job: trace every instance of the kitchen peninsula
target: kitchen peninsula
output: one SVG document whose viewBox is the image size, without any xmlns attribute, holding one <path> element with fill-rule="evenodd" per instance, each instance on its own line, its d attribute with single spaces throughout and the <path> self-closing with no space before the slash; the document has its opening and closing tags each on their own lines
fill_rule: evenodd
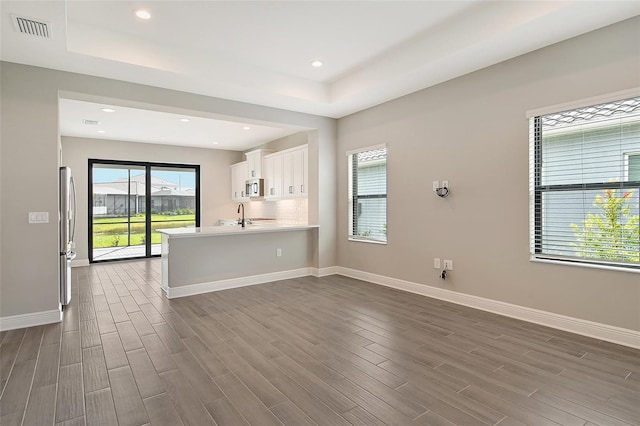
<svg viewBox="0 0 640 426">
<path fill-rule="evenodd" d="M 162 287 L 168 298 L 172 298 L 261 283 L 282 279 L 308 275 L 314 259 L 317 245 L 317 225 L 270 225 L 248 225 L 244 228 L 237 226 L 215 226 L 196 228 L 179 228 L 158 230 L 162 233 Z"/>
</svg>

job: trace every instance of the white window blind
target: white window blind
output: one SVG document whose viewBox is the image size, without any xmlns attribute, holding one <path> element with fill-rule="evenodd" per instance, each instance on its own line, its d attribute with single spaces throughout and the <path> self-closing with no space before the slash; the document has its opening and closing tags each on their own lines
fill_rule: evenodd
<svg viewBox="0 0 640 426">
<path fill-rule="evenodd" d="M 377 242 L 387 242 L 387 151 L 386 147 L 376 147 L 348 153 L 349 211 L 349 238 L 353 240 Z"/>
<path fill-rule="evenodd" d="M 640 181 L 640 97 L 627 99 L 560 112 L 532 117 L 530 123 L 530 211 L 531 253 L 534 257 L 593 263 L 608 264 L 633 268 L 640 268 L 639 201 Z"/>
</svg>

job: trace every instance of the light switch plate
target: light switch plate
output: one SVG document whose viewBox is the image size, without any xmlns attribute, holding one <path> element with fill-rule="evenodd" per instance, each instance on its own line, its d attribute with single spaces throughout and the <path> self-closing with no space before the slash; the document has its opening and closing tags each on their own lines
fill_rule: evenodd
<svg viewBox="0 0 640 426">
<path fill-rule="evenodd" d="M 29 224 L 45 223 L 49 223 L 49 213 L 47 212 L 29 212 L 28 216 Z"/>
<path fill-rule="evenodd" d="M 434 258 L 434 268 L 436 269 L 440 269 L 441 265 L 441 263 L 440 258 Z"/>
</svg>

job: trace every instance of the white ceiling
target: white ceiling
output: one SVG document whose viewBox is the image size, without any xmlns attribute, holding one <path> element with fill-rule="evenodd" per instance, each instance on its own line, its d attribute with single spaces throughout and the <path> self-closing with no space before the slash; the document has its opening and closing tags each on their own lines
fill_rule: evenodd
<svg viewBox="0 0 640 426">
<path fill-rule="evenodd" d="M 640 14 L 640 2 L 635 1 L 197 1 L 1 1 L 1 60 L 87 74 L 337 118 L 563 40 Z M 49 22 L 53 37 L 48 40 L 20 34 L 12 26 L 11 13 Z M 133 13 L 141 6 L 153 14 L 149 21 L 140 20 Z M 311 60 L 323 60 L 323 68 L 310 67 Z"/>
<path fill-rule="evenodd" d="M 67 99 L 60 99 L 60 133 L 65 136 L 69 136 L 131 141 L 228 150 L 245 150 L 298 132 L 305 129 L 290 126 L 269 126 L 246 122 L 215 119 L 191 114 L 179 114 L 99 103 Z M 102 109 L 110 109 L 114 112 L 106 112 Z"/>
</svg>

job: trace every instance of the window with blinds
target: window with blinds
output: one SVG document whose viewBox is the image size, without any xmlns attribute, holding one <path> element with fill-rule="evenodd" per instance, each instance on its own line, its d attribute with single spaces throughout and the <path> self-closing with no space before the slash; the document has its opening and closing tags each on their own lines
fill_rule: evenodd
<svg viewBox="0 0 640 426">
<path fill-rule="evenodd" d="M 349 239 L 353 240 L 386 243 L 387 239 L 387 150 L 385 146 L 376 146 L 357 151 L 348 152 L 349 212 Z"/>
<path fill-rule="evenodd" d="M 640 202 L 640 97 L 636 97 L 567 111 L 530 117 L 530 149 L 531 253 L 533 257 L 640 268 Z"/>
</svg>

